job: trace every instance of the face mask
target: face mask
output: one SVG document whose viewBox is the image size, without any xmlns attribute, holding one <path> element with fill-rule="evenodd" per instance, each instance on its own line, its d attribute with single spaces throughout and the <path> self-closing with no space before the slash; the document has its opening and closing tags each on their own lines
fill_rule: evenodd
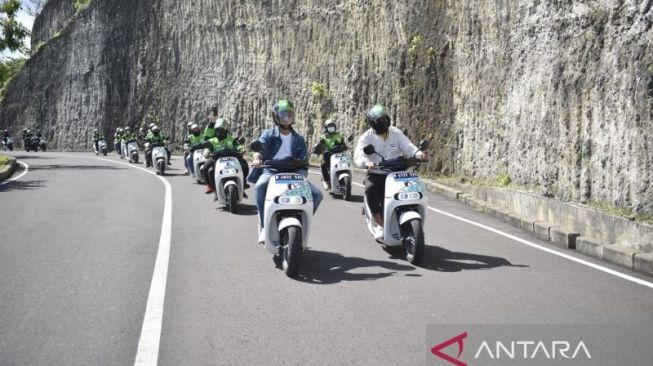
<svg viewBox="0 0 653 366">
<path fill-rule="evenodd" d="M 327 132 L 330 133 L 334 133 L 336 130 L 336 128 L 332 126 L 328 127 L 327 128 Z"/>
<path fill-rule="evenodd" d="M 216 130 L 216 137 L 220 140 L 225 139 L 227 135 L 227 131 L 222 129 L 218 129 L 220 130 Z"/>
<path fill-rule="evenodd" d="M 191 133 L 195 136 L 199 136 L 200 134 L 200 132 L 199 131 L 195 131 Z"/>
</svg>

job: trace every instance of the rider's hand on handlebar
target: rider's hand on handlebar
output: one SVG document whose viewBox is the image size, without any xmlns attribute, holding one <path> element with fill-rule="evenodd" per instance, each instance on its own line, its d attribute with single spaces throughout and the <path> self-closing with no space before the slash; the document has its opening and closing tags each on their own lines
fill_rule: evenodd
<svg viewBox="0 0 653 366">
<path fill-rule="evenodd" d="M 253 161 L 253 166 L 255 167 L 259 167 L 263 162 L 261 158 L 259 157 L 255 157 Z"/>
<path fill-rule="evenodd" d="M 423 161 L 427 160 L 427 156 L 425 152 L 423 151 L 418 151 L 415 156 L 416 158 L 421 160 Z"/>
<path fill-rule="evenodd" d="M 368 162 L 367 164 L 367 168 L 368 170 L 372 169 L 376 167 L 376 164 L 372 162 Z"/>
</svg>

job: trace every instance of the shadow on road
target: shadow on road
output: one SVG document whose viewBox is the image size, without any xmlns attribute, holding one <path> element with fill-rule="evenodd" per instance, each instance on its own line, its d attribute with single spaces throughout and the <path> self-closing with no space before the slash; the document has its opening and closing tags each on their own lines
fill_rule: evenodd
<svg viewBox="0 0 653 366">
<path fill-rule="evenodd" d="M 345 281 L 364 281 L 375 280 L 388 277 L 395 275 L 399 271 L 410 271 L 415 270 L 415 267 L 388 261 L 369 260 L 356 257 L 347 257 L 337 253 L 310 250 L 303 254 L 299 273 L 296 279 L 302 282 L 314 284 L 333 284 Z M 275 261 L 279 269 L 281 267 L 279 261 Z M 361 273 L 360 269 L 368 269 L 365 273 Z M 356 273 L 352 272 L 354 269 Z"/>
<path fill-rule="evenodd" d="M 359 203 L 363 203 L 364 201 L 364 196 L 362 195 L 351 195 L 350 202 Z"/>
<path fill-rule="evenodd" d="M 460 252 L 453 252 L 440 247 L 426 245 L 425 250 L 424 257 L 419 267 L 426 269 L 443 272 L 457 272 L 467 270 L 483 270 L 501 267 L 530 267 L 527 265 L 517 265 L 510 263 L 507 259 L 500 257 L 482 255 Z"/>
<path fill-rule="evenodd" d="M 43 170 L 59 170 L 70 169 L 93 170 L 123 170 L 128 168 L 121 167 L 117 167 L 113 165 L 77 165 L 55 164 L 50 165 L 30 165 L 30 171 Z"/>
<path fill-rule="evenodd" d="M 234 213 L 235 215 L 244 216 L 252 216 L 257 215 L 258 211 L 256 205 L 242 204 L 241 204 L 236 207 L 236 212 Z M 220 209 L 227 212 L 226 207 L 218 207 L 218 209 Z"/>
<path fill-rule="evenodd" d="M 13 155 L 17 160 L 34 159 L 44 159 L 42 160 L 50 159 L 48 160 L 54 159 L 53 157 L 49 157 L 41 155 Z"/>
<path fill-rule="evenodd" d="M 31 181 L 15 180 L 17 181 L 12 181 L 2 185 L 0 185 L 0 193 L 15 190 L 31 190 L 45 187 L 44 180 L 29 180 Z"/>
</svg>

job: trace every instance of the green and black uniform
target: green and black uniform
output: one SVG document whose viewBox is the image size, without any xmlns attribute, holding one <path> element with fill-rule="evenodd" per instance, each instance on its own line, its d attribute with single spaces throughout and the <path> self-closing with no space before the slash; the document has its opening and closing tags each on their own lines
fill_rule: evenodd
<svg viewBox="0 0 653 366">
<path fill-rule="evenodd" d="M 146 151 L 146 163 L 147 167 L 152 166 L 152 148 L 158 146 L 165 146 L 165 141 L 168 139 L 160 133 L 154 133 L 150 131 L 145 138 L 146 142 L 150 143 L 150 149 Z M 170 160 L 171 153 L 166 146 L 166 150 L 168 157 L 168 165 L 171 165 Z"/>
<path fill-rule="evenodd" d="M 243 170 L 243 183 L 249 172 L 249 166 L 242 156 L 243 146 L 239 144 L 237 140 L 234 136 L 227 134 L 227 136 L 221 140 L 216 137 L 218 136 L 210 138 L 202 144 L 195 145 L 190 149 L 193 151 L 202 148 L 207 148 L 214 153 L 220 152 L 226 150 L 232 150 L 238 153 L 237 158 Z M 215 190 L 215 177 L 214 172 L 216 159 L 211 155 L 202 167 L 201 172 L 206 182 Z"/>
<path fill-rule="evenodd" d="M 321 140 L 324 145 L 325 149 L 323 156 L 323 161 L 321 165 L 322 174 L 325 182 L 330 186 L 330 159 L 334 148 L 346 147 L 345 141 L 342 135 L 337 132 L 332 133 L 327 133 L 323 136 Z"/>
</svg>

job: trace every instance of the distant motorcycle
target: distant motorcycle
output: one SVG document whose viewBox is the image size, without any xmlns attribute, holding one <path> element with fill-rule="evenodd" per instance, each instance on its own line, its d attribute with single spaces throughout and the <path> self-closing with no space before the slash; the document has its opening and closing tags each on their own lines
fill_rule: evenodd
<svg viewBox="0 0 653 366">
<path fill-rule="evenodd" d="M 123 156 L 127 157 L 129 162 L 132 163 L 138 163 L 139 158 L 139 154 L 138 145 L 136 141 L 137 140 L 130 140 L 122 143 L 123 151 Z"/>
<path fill-rule="evenodd" d="M 240 153 L 234 150 L 224 150 L 214 153 L 213 156 L 215 161 L 214 176 L 215 177 L 216 193 L 218 200 L 221 204 L 224 204 L 231 213 L 235 213 L 237 204 L 243 200 L 244 186 L 244 179 L 243 170 L 239 161 Z"/>
<path fill-rule="evenodd" d="M 313 149 L 313 153 L 318 154 L 328 153 L 331 154 L 330 163 L 330 175 L 328 183 L 323 175 L 322 178 L 322 182 L 325 190 L 332 195 L 339 194 L 344 200 L 349 201 L 351 198 L 352 162 L 352 158 L 350 154 L 346 152 L 346 147 L 343 145 L 337 145 L 329 151 L 324 151 L 324 143 L 320 143 Z M 354 137 L 349 137 L 350 142 Z"/>
<path fill-rule="evenodd" d="M 39 141 L 38 145 L 41 150 L 45 152 L 47 148 L 47 141 L 43 139 L 39 138 L 38 137 Z"/>
<path fill-rule="evenodd" d="M 168 162 L 168 158 L 167 151 L 164 144 L 154 144 L 146 143 L 146 148 L 147 150 L 151 149 L 152 161 L 152 166 L 155 171 L 158 175 L 165 175 L 165 171 Z"/>
<path fill-rule="evenodd" d="M 95 151 L 95 154 L 98 155 L 101 153 L 103 156 L 107 156 L 107 143 L 105 139 L 99 139 L 97 144 L 98 148 L 99 149 Z M 94 147 L 95 149 L 95 144 Z"/>
<path fill-rule="evenodd" d="M 5 140 L 3 140 L 2 145 L 2 149 L 6 151 L 6 150 L 13 151 L 14 145 L 13 138 L 10 137 Z"/>
<path fill-rule="evenodd" d="M 36 136 L 33 136 L 28 138 L 24 139 L 25 151 L 28 152 L 32 150 L 36 152 L 38 151 L 40 143 L 40 139 Z"/>
<path fill-rule="evenodd" d="M 207 159 L 204 155 L 204 151 L 200 149 L 193 151 L 193 157 L 192 161 L 193 165 L 193 169 L 197 183 L 203 183 L 203 178 L 201 172 L 201 170 Z"/>
</svg>

